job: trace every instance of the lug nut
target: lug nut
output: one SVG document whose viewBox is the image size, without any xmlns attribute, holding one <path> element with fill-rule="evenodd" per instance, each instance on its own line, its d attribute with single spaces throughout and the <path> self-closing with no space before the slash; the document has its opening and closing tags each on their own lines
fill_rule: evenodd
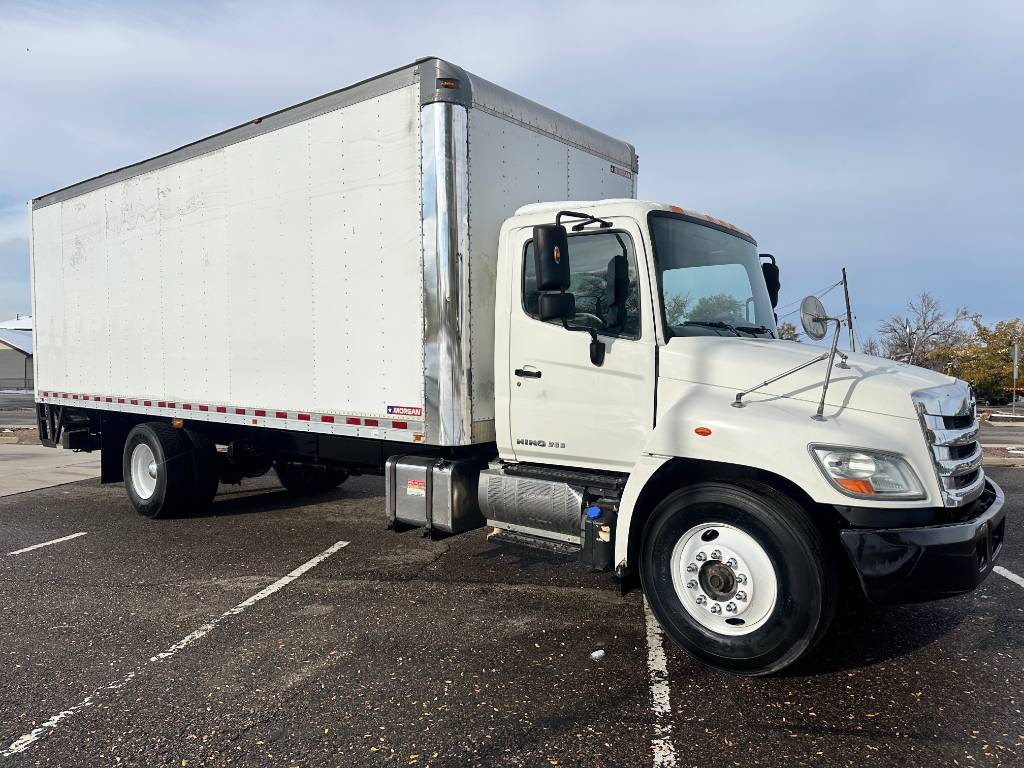
<svg viewBox="0 0 1024 768">
<path fill-rule="evenodd" d="M 720 550 L 715 549 L 717 550 L 712 551 L 711 556 L 712 560 L 721 560 L 722 555 L 721 554 Z"/>
<path fill-rule="evenodd" d="M 688 589 L 696 589 L 697 585 L 697 581 L 692 579 L 688 581 L 687 586 Z"/>
<path fill-rule="evenodd" d="M 731 568 L 736 568 L 738 564 L 737 560 L 734 558 L 730 558 L 726 561 L 726 565 L 730 567 Z"/>
<path fill-rule="evenodd" d="M 735 599 L 738 601 L 747 601 L 747 596 L 746 592 L 742 591 L 738 591 L 735 595 Z"/>
<path fill-rule="evenodd" d="M 730 613 L 734 613 L 737 611 L 737 607 L 734 602 L 729 602 L 726 606 L 726 611 Z"/>
<path fill-rule="evenodd" d="M 706 560 L 707 558 L 706 554 L 702 552 L 699 552 L 696 556 L 696 560 L 702 562 Z"/>
<path fill-rule="evenodd" d="M 712 605 L 710 609 L 712 613 L 716 614 L 720 614 L 722 611 L 721 605 L 717 603 L 716 603 Z"/>
<path fill-rule="evenodd" d="M 698 571 L 698 567 L 695 563 L 691 563 L 686 568 L 687 572 L 692 573 L 694 573 Z"/>
<path fill-rule="evenodd" d="M 695 600 L 695 602 L 699 605 L 704 605 L 706 602 L 706 597 L 703 595 L 698 595 Z"/>
<path fill-rule="evenodd" d="M 745 574 L 739 573 L 741 574 L 737 574 L 736 579 L 739 584 L 746 584 L 747 582 L 747 577 Z"/>
</svg>

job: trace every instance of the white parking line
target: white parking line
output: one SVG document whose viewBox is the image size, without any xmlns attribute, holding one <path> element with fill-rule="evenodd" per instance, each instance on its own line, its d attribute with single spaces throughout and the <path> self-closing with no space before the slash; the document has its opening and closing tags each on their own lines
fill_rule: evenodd
<svg viewBox="0 0 1024 768">
<path fill-rule="evenodd" d="M 653 614 L 645 597 L 644 602 L 647 636 L 648 653 L 647 664 L 651 682 L 650 686 L 654 719 L 654 737 L 651 742 L 654 768 L 670 768 L 676 765 L 676 757 L 671 737 L 671 725 L 668 718 L 671 714 L 670 691 L 666 657 L 664 652 L 661 628 Z"/>
<path fill-rule="evenodd" d="M 237 615 L 289 584 L 348 544 L 348 541 L 338 541 L 330 547 L 257 593 L 227 611 L 177 642 L 162 652 L 150 658 L 147 663 L 159 662 L 168 659 L 190 644 L 202 638 L 227 618 Z M 24 751 L 64 720 L 80 711 L 93 705 L 97 697 L 106 692 L 119 690 L 132 681 L 142 670 L 143 665 L 121 678 L 98 689 L 78 703 L 54 715 L 34 729 L 15 740 L 10 746 L 0 752 L 0 756 L 8 757 Z"/>
<path fill-rule="evenodd" d="M 1015 583 L 1019 586 L 1024 587 L 1024 578 L 1001 566 L 997 566 L 992 567 L 994 572 Z"/>
<path fill-rule="evenodd" d="M 9 556 L 17 555 L 44 547 L 59 543 L 87 535 L 87 532 L 80 532 L 38 544 L 37 544 L 6 553 Z"/>
</svg>

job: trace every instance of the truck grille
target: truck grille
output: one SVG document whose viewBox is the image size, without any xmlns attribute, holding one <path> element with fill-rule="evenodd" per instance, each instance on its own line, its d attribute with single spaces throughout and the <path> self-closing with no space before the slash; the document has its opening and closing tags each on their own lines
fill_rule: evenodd
<svg viewBox="0 0 1024 768">
<path fill-rule="evenodd" d="M 953 384 L 914 392 L 913 398 L 932 457 L 945 507 L 959 507 L 976 499 L 984 491 L 985 480 L 982 468 L 982 447 L 978 441 L 979 425 L 975 411 L 975 398 L 966 382 L 958 381 Z"/>
</svg>

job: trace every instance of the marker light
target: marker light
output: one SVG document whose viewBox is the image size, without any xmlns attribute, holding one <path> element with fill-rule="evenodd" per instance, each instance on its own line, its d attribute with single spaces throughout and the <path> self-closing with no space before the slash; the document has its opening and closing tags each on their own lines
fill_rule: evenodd
<svg viewBox="0 0 1024 768">
<path fill-rule="evenodd" d="M 924 498 L 924 493 L 919 480 L 907 462 L 898 454 L 861 449 L 832 446 L 812 446 L 810 450 L 820 469 L 832 485 L 845 495 L 861 498 L 904 500 Z"/>
</svg>

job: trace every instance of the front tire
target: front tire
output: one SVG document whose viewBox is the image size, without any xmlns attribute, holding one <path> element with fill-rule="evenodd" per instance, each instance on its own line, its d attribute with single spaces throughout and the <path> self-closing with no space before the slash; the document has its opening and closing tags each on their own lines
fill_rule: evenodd
<svg viewBox="0 0 1024 768">
<path fill-rule="evenodd" d="M 763 484 L 739 485 L 711 482 L 690 486 L 672 493 L 657 506 L 644 529 L 640 562 L 642 584 L 652 610 L 669 636 L 690 654 L 709 666 L 744 675 L 763 675 L 778 672 L 808 653 L 825 633 L 834 612 L 838 580 L 823 538 L 805 510 L 791 499 Z"/>
<path fill-rule="evenodd" d="M 177 516 L 184 512 L 193 500 L 193 463 L 192 446 L 183 432 L 161 422 L 150 422 L 137 425 L 129 432 L 125 443 L 122 468 L 129 501 L 140 514 L 150 518 Z"/>
</svg>

